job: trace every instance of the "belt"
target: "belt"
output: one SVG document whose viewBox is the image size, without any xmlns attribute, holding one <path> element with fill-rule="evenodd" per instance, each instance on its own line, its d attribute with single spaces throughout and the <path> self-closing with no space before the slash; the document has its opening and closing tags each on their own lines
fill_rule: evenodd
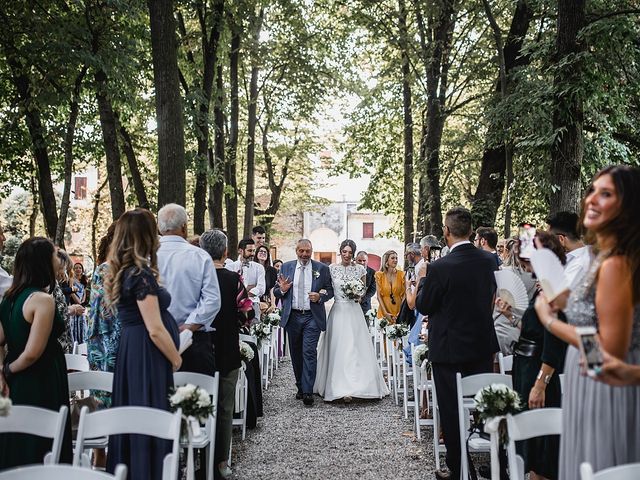
<svg viewBox="0 0 640 480">
<path fill-rule="evenodd" d="M 292 312 L 297 312 L 295 313 L 304 314 L 309 313 L 312 311 L 309 309 L 293 309 L 292 307 Z"/>
<path fill-rule="evenodd" d="M 533 341 L 525 338 L 520 338 L 518 342 L 515 343 L 513 351 L 515 355 L 523 357 L 534 357 L 540 355 L 542 350 L 540 345 Z"/>
</svg>

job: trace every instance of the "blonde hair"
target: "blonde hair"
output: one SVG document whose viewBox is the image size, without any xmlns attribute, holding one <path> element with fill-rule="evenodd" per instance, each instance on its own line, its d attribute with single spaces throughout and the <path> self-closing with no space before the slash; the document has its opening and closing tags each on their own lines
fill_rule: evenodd
<svg viewBox="0 0 640 480">
<path fill-rule="evenodd" d="M 137 274 L 146 268 L 150 269 L 154 277 L 158 280 L 157 257 L 157 251 L 159 246 L 157 225 L 154 216 L 147 209 L 137 208 L 123 214 L 117 221 L 113 239 L 109 251 L 108 259 L 109 267 L 105 280 L 105 297 L 108 301 L 111 308 L 115 308 L 120 299 L 123 275 L 128 268 L 135 267 Z"/>
<path fill-rule="evenodd" d="M 390 256 L 396 254 L 394 255 L 398 256 L 397 252 L 393 250 L 389 250 L 383 254 L 380 267 L 380 271 L 387 273 L 388 271 L 388 266 L 387 264 Z"/>
</svg>

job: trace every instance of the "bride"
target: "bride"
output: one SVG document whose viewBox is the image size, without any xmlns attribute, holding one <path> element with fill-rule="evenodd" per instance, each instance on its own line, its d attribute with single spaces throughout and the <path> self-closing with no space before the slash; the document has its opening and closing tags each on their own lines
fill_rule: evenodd
<svg viewBox="0 0 640 480">
<path fill-rule="evenodd" d="M 352 262 L 357 247 L 352 240 L 344 240 L 340 247 L 341 262 L 330 266 L 331 277 L 334 288 L 335 301 L 328 316 L 326 332 L 322 334 L 319 342 L 317 371 L 314 392 L 324 397 L 325 402 L 343 398 L 345 402 L 350 402 L 353 397 L 366 399 L 379 398 L 390 394 L 377 363 L 372 342 L 362 310 L 357 300 L 349 299 L 344 292 L 344 282 L 355 280 L 364 283 L 366 272 L 363 266 Z"/>
</svg>

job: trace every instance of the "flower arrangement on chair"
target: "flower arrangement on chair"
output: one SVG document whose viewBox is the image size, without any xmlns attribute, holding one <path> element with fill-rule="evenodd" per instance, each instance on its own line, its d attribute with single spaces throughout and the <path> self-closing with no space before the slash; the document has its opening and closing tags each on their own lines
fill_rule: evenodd
<svg viewBox="0 0 640 480">
<path fill-rule="evenodd" d="M 377 320 L 376 328 L 384 333 L 385 328 L 389 325 L 389 323 L 387 319 L 383 317 L 378 319 Z"/>
<path fill-rule="evenodd" d="M 402 338 L 409 334 L 409 329 L 406 325 L 402 324 L 394 324 L 387 328 L 386 333 L 388 339 L 393 340 L 396 345 L 398 349 L 402 349 Z"/>
<path fill-rule="evenodd" d="M 256 337 L 258 344 L 265 340 L 270 336 L 271 332 L 271 328 L 272 328 L 270 324 L 266 323 L 259 322 L 252 325 L 250 331 L 251 335 Z"/>
<path fill-rule="evenodd" d="M 276 309 L 270 313 L 266 314 L 263 315 L 261 319 L 261 323 L 267 324 L 273 327 L 279 326 L 281 318 L 280 309 Z"/>
<path fill-rule="evenodd" d="M 374 323 L 377 317 L 377 310 L 376 308 L 372 308 L 365 313 L 365 318 L 367 321 L 368 325 L 374 325 Z"/>
<path fill-rule="evenodd" d="M 428 358 L 428 351 L 429 353 L 428 345 L 424 344 L 421 344 L 415 348 L 413 354 L 413 364 L 421 368 L 428 373 L 431 369 L 431 363 Z"/>
<path fill-rule="evenodd" d="M 516 391 L 504 384 L 492 384 L 483 388 L 477 392 L 474 398 L 475 405 L 473 430 L 477 431 L 484 435 L 484 424 L 490 419 L 504 416 L 508 414 L 518 414 L 521 410 L 521 406 L 519 394 Z M 508 439 L 507 436 L 506 425 L 501 421 L 498 429 L 501 444 L 505 444 Z"/>
<path fill-rule="evenodd" d="M 252 348 L 246 342 L 240 341 L 240 356 L 242 361 L 246 364 L 250 362 L 254 357 L 254 353 Z"/>
<path fill-rule="evenodd" d="M 169 396 L 170 408 L 174 413 L 178 408 L 182 409 L 182 414 L 183 418 L 182 425 L 182 435 L 188 434 L 187 428 L 191 419 L 196 420 L 201 423 L 205 423 L 208 417 L 213 411 L 213 406 L 210 395 L 204 389 L 192 384 L 186 384 L 186 385 L 178 387 L 172 389 Z"/>
</svg>

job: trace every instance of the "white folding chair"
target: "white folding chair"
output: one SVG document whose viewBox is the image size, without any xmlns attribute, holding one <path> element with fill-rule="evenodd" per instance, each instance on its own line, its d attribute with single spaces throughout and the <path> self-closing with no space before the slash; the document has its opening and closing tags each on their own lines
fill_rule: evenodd
<svg viewBox="0 0 640 480">
<path fill-rule="evenodd" d="M 58 412 L 42 408 L 22 405 L 13 405 L 10 409 L 9 413 L 6 417 L 0 416 L 0 433 L 22 433 L 52 439 L 53 441 L 51 451 L 47 453 L 43 459 L 43 464 L 55 464 L 59 463 L 63 437 L 68 411 L 68 406 L 61 406 Z"/>
<path fill-rule="evenodd" d="M 90 390 L 97 390 L 111 393 L 113 384 L 113 373 L 101 371 L 83 371 L 79 372 L 72 372 L 68 373 L 69 394 L 71 395 L 75 392 L 80 391 L 86 393 Z M 99 449 L 108 447 L 108 437 L 86 439 L 84 446 L 85 449 Z"/>
<path fill-rule="evenodd" d="M 2 472 L 0 474 L 0 480 L 31 480 L 35 479 L 58 480 L 126 480 L 127 474 L 127 466 L 120 464 L 116 466 L 115 473 L 112 475 L 108 473 L 67 465 L 54 465 L 32 466 L 20 467 Z"/>
<path fill-rule="evenodd" d="M 500 352 L 498 355 L 499 368 L 501 374 L 506 374 L 513 370 L 513 355 L 509 355 L 505 356 Z"/>
<path fill-rule="evenodd" d="M 262 341 L 259 346 L 260 359 L 261 375 L 261 382 L 264 390 L 268 390 L 269 384 L 269 366 L 271 357 L 272 347 L 272 343 L 271 339 L 272 335 L 270 335 Z"/>
<path fill-rule="evenodd" d="M 234 413 L 241 413 L 240 418 L 234 418 L 232 425 L 235 426 L 240 426 L 242 430 L 242 440 L 244 440 L 246 436 L 246 422 L 247 414 L 248 392 L 248 383 L 246 377 L 246 368 L 243 364 L 239 371 L 238 381 L 236 382 L 235 401 Z"/>
<path fill-rule="evenodd" d="M 440 429 L 440 422 L 439 409 L 435 384 L 435 383 L 432 379 L 429 384 L 431 390 L 432 402 L 433 435 L 433 439 L 435 462 L 436 470 L 440 470 L 440 454 L 446 454 L 446 447 L 443 443 L 441 446 L 439 439 Z"/>
<path fill-rule="evenodd" d="M 172 452 L 166 455 L 163 464 L 163 471 L 162 480 L 176 480 L 178 475 L 181 421 L 182 413 L 181 408 L 173 413 L 158 409 L 142 407 L 116 407 L 89 413 L 87 408 L 83 407 L 80 414 L 76 447 L 72 465 L 90 468 L 89 456 L 83 454 L 86 439 L 103 437 L 112 435 L 129 434 L 145 435 L 173 441 Z"/>
<path fill-rule="evenodd" d="M 398 396 L 397 374 L 397 367 L 394 353 L 395 349 L 393 344 L 393 340 L 389 339 L 387 333 L 391 326 L 385 328 L 384 340 L 386 348 L 386 364 L 387 378 L 389 390 L 393 393 L 395 404 L 399 406 Z"/>
<path fill-rule="evenodd" d="M 207 480 L 213 480 L 214 474 L 214 461 L 216 430 L 216 426 L 219 384 L 219 374 L 217 371 L 214 376 L 210 376 L 202 374 L 189 372 L 176 372 L 174 375 L 174 385 L 179 386 L 190 384 L 196 385 L 206 391 L 212 398 L 213 411 L 206 422 L 204 435 L 193 438 L 191 443 L 193 448 L 206 448 L 207 462 Z M 182 449 L 189 446 L 185 444 L 181 444 Z"/>
<path fill-rule="evenodd" d="M 75 354 L 65 354 L 65 358 L 67 370 L 80 371 L 84 372 L 90 370 L 89 364 L 86 356 Z"/>
<path fill-rule="evenodd" d="M 562 395 L 564 391 L 565 377 L 566 374 L 562 373 L 558 375 L 560 376 L 559 377 L 561 389 L 561 393 Z"/>
<path fill-rule="evenodd" d="M 507 415 L 506 420 L 508 435 L 507 456 L 510 475 L 510 480 L 525 480 L 524 462 L 520 456 L 516 454 L 516 446 L 515 442 L 537 437 L 549 435 L 560 435 L 562 428 L 562 408 L 541 408 L 539 409 L 529 410 L 516 415 Z"/>
<path fill-rule="evenodd" d="M 640 463 L 625 464 L 604 469 L 594 473 L 591 464 L 587 462 L 583 462 L 580 467 L 581 479 L 584 480 L 636 480 L 640 478 Z"/>
<path fill-rule="evenodd" d="M 428 379 L 427 372 L 423 369 L 421 365 L 416 363 L 415 356 L 415 345 L 411 344 L 412 360 L 411 376 L 413 377 L 413 387 L 414 401 L 407 401 L 407 405 L 414 408 L 414 425 L 417 439 L 421 441 L 421 427 L 434 425 L 433 413 L 431 419 L 424 419 L 420 418 L 420 413 L 425 406 L 429 411 L 430 403 L 429 398 L 432 382 Z"/>
<path fill-rule="evenodd" d="M 476 434 L 474 434 L 467 440 L 470 423 L 470 414 L 474 409 L 474 405 L 471 400 L 465 401 L 464 397 L 472 397 L 481 389 L 492 384 L 504 384 L 512 388 L 512 377 L 508 375 L 492 373 L 487 373 L 467 376 L 463 378 L 460 373 L 456 373 L 457 398 L 461 455 L 461 479 L 467 479 L 469 475 L 469 467 L 467 454 L 468 450 L 475 452 L 490 452 L 490 442 Z"/>
</svg>

